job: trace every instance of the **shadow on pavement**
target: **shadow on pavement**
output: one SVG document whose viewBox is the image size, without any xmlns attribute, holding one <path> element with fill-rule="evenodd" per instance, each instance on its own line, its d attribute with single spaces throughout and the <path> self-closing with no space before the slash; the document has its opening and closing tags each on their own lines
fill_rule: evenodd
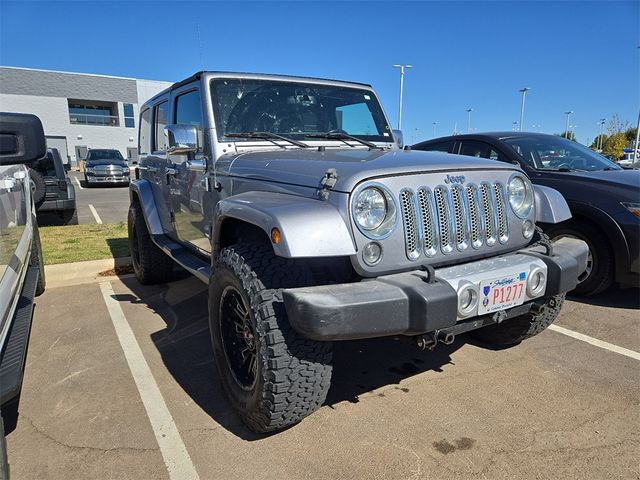
<svg viewBox="0 0 640 480">
<path fill-rule="evenodd" d="M 567 298 L 572 301 L 590 305 L 615 308 L 632 309 L 640 310 L 640 288 L 631 288 L 621 289 L 617 287 L 613 287 L 607 291 L 591 297 L 579 297 L 569 295 Z"/>
<path fill-rule="evenodd" d="M 222 389 L 213 359 L 208 326 L 207 299 L 207 288 L 195 278 L 188 278 L 163 285 L 143 286 L 134 278 L 124 276 L 121 280 L 135 295 L 116 295 L 117 301 L 145 304 L 164 320 L 166 328 L 150 335 L 168 370 L 188 395 L 209 415 L 218 423 L 240 438 L 250 441 L 266 437 L 254 433 L 247 429 L 233 410 Z M 448 346 L 441 345 L 433 352 L 422 352 L 407 338 L 388 337 L 377 339 L 334 343 L 334 359 L 332 385 L 325 404 L 330 406 L 343 401 L 358 403 L 360 395 L 386 385 L 397 385 L 401 380 L 426 371 L 441 371 L 442 366 L 451 363 L 450 354 L 462 346 L 465 342 L 457 341 Z M 409 392 L 409 388 L 397 386 L 401 391 Z"/>
</svg>

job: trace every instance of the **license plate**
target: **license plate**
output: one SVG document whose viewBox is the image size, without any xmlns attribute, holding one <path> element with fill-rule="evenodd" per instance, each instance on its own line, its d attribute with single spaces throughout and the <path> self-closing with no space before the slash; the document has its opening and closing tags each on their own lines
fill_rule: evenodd
<svg viewBox="0 0 640 480">
<path fill-rule="evenodd" d="M 483 314 L 490 313 L 520 305 L 525 301 L 526 281 L 527 276 L 526 272 L 520 272 L 515 274 L 511 275 L 484 281 L 480 283 L 480 299 L 478 313 Z"/>
</svg>

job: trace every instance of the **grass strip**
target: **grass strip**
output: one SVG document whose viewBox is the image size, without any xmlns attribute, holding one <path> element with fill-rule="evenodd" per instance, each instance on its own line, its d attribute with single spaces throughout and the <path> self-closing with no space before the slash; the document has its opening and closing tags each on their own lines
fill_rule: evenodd
<svg viewBox="0 0 640 480">
<path fill-rule="evenodd" d="M 130 256 L 127 237 L 127 225 L 123 222 L 115 224 L 98 224 L 40 227 L 40 233 L 45 263 L 47 265 L 113 258 Z"/>
</svg>

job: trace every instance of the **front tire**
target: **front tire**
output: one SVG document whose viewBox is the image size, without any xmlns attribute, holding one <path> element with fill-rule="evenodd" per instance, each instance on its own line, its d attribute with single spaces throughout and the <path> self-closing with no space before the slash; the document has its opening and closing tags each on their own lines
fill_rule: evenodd
<svg viewBox="0 0 640 480">
<path fill-rule="evenodd" d="M 571 220 L 562 224 L 548 228 L 546 232 L 551 239 L 566 237 L 576 238 L 585 241 L 589 248 L 589 257 L 586 272 L 579 279 L 579 283 L 571 293 L 580 296 L 592 296 L 603 292 L 611 286 L 614 280 L 615 268 L 613 252 L 609 244 L 605 238 L 604 233 L 588 222 L 580 220 Z"/>
<path fill-rule="evenodd" d="M 510 319 L 506 320 L 501 323 L 487 326 L 471 332 L 470 334 L 484 343 L 491 345 L 502 346 L 508 346 L 517 344 L 544 331 L 548 326 L 554 322 L 561 310 L 566 295 L 562 294 L 548 298 L 540 310 L 536 313 L 532 312 Z"/>
<path fill-rule="evenodd" d="M 298 422 L 321 407 L 329 390 L 332 368 L 332 345 L 328 342 L 316 342 L 301 336 L 289 325 L 279 289 L 312 284 L 310 274 L 300 262 L 275 256 L 269 244 L 246 244 L 223 249 L 218 256 L 209 286 L 209 320 L 214 354 L 221 381 L 232 405 L 249 428 L 260 433 L 283 429 Z"/>
<path fill-rule="evenodd" d="M 134 272 L 139 282 L 143 284 L 149 284 L 164 283 L 171 280 L 174 263 L 172 259 L 161 250 L 152 240 L 149 233 L 144 219 L 142 210 L 139 203 L 135 202 L 129 207 L 128 218 L 128 237 L 130 250 Z"/>
</svg>

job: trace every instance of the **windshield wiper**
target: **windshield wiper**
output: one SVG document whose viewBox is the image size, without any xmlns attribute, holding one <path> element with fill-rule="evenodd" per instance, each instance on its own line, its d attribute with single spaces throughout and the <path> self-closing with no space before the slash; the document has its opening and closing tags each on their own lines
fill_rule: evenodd
<svg viewBox="0 0 640 480">
<path fill-rule="evenodd" d="M 370 148 L 371 149 L 378 149 L 383 150 L 383 147 L 377 145 L 373 143 L 345 133 L 341 132 L 326 132 L 328 133 L 310 134 L 304 136 L 308 138 L 313 138 L 343 140 L 351 140 L 357 142 Z"/>
<path fill-rule="evenodd" d="M 270 141 L 276 145 L 285 148 L 273 140 L 280 140 L 288 142 L 296 146 L 303 148 L 309 148 L 309 145 L 299 141 L 291 139 L 281 135 L 270 132 L 238 132 L 236 133 L 228 133 L 224 135 L 225 137 L 236 138 L 249 138 L 262 139 Z"/>
</svg>

